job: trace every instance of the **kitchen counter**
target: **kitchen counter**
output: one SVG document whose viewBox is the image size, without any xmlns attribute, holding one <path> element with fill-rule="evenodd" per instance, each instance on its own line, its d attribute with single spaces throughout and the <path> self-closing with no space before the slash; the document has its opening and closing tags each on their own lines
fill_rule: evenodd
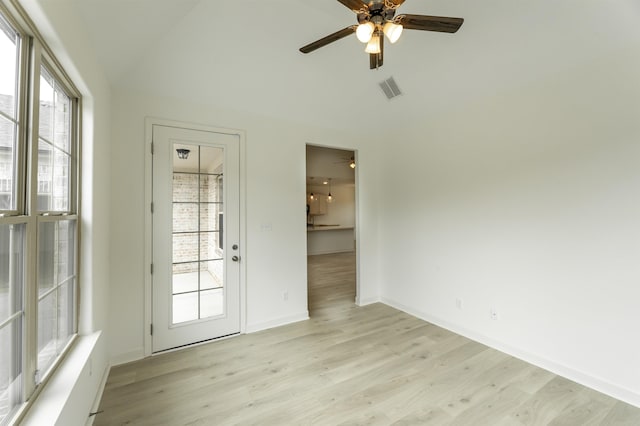
<svg viewBox="0 0 640 426">
<path fill-rule="evenodd" d="M 354 226 L 344 226 L 336 224 L 332 225 L 316 225 L 307 227 L 307 254 L 311 255 L 332 253 L 347 252 L 355 250 L 355 230 Z"/>
<path fill-rule="evenodd" d="M 307 231 L 310 232 L 322 231 L 343 230 L 352 230 L 355 228 L 352 226 L 330 225 L 317 225 L 313 226 L 307 226 Z"/>
</svg>

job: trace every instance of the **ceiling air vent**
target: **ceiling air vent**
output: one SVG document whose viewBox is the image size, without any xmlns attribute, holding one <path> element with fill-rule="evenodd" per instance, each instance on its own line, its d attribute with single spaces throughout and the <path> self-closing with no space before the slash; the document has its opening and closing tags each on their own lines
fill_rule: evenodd
<svg viewBox="0 0 640 426">
<path fill-rule="evenodd" d="M 384 93 L 388 99 L 391 99 L 402 94 L 398 86 L 393 77 L 391 77 L 379 83 L 379 85 Z"/>
</svg>

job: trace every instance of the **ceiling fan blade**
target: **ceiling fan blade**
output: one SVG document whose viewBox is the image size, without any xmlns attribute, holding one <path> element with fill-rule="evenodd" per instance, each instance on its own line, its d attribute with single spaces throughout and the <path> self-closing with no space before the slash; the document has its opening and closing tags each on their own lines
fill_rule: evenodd
<svg viewBox="0 0 640 426">
<path fill-rule="evenodd" d="M 356 31 L 357 25 L 353 25 L 345 28 L 320 39 L 300 48 L 300 52 L 307 54 L 318 49 L 352 34 Z"/>
<path fill-rule="evenodd" d="M 406 29 L 454 33 L 458 31 L 465 19 L 461 18 L 442 17 L 432 16 L 407 14 L 403 14 L 396 17 L 395 22 L 401 24 Z"/>
<path fill-rule="evenodd" d="M 364 12 L 368 10 L 368 6 L 360 0 L 337 0 L 345 6 L 350 9 L 355 13 Z"/>
</svg>

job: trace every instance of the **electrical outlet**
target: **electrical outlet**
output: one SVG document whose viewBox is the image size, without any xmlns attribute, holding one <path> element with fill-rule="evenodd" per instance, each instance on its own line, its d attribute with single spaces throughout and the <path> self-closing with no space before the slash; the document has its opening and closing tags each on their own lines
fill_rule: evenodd
<svg viewBox="0 0 640 426">
<path fill-rule="evenodd" d="M 284 291 L 282 294 L 283 301 L 288 301 L 288 291 Z"/>
<path fill-rule="evenodd" d="M 456 301 L 456 308 L 460 310 L 462 310 L 464 305 L 463 304 L 463 300 L 459 298 L 456 298 L 455 303 Z"/>
<path fill-rule="evenodd" d="M 495 307 L 492 307 L 490 310 L 490 316 L 492 320 L 499 320 L 500 318 L 500 317 L 499 313 Z"/>
</svg>

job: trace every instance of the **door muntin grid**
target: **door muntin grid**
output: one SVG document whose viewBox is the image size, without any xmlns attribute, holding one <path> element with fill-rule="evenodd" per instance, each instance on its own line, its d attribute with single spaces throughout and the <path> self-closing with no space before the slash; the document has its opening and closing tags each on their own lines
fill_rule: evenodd
<svg viewBox="0 0 640 426">
<path fill-rule="evenodd" d="M 223 191 L 224 159 L 224 148 L 214 146 L 173 143 L 172 190 L 172 252 L 171 317 L 172 325 L 225 316 L 224 253 L 223 235 L 224 223 L 224 195 Z M 188 158 L 178 158 L 177 149 L 189 150 Z"/>
</svg>

